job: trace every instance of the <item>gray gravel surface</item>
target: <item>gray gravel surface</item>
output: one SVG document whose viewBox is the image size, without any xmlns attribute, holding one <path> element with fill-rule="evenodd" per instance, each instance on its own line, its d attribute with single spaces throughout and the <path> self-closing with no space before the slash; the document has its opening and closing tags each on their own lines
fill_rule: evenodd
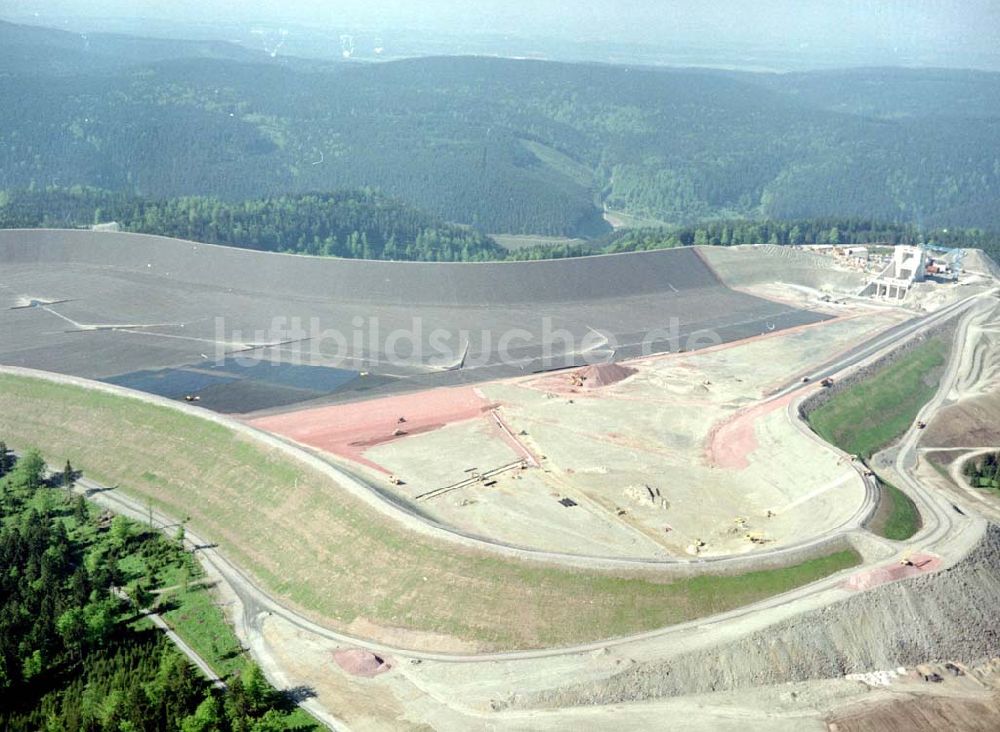
<svg viewBox="0 0 1000 732">
<path fill-rule="evenodd" d="M 928 662 L 949 660 L 972 664 L 1000 654 L 1000 527 L 991 526 L 976 549 L 954 567 L 937 573 L 885 585 L 814 612 L 807 613 L 750 634 L 737 642 L 661 661 L 636 664 L 606 680 L 562 688 L 510 700 L 514 707 L 546 707 L 606 704 L 645 700 L 716 691 L 727 691 L 791 682 L 841 677 L 846 674 L 885 670 Z"/>
</svg>

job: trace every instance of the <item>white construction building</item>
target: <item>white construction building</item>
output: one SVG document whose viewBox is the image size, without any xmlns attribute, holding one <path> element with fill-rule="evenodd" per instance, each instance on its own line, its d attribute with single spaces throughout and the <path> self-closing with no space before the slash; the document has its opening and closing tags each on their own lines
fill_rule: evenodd
<svg viewBox="0 0 1000 732">
<path fill-rule="evenodd" d="M 895 246 L 891 261 L 874 279 L 867 284 L 860 294 L 891 299 L 903 299 L 914 283 L 924 281 L 926 270 L 927 257 L 923 248 L 916 246 Z"/>
</svg>

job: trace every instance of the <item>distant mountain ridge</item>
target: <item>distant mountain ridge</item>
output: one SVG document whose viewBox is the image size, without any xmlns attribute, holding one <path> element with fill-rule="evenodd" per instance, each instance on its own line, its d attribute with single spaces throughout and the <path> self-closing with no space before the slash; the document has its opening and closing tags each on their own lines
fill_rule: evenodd
<svg viewBox="0 0 1000 732">
<path fill-rule="evenodd" d="M 78 33 L 40 27 L 15 24 L 0 20 L 0 73 L 53 73 L 78 74 L 90 70 L 102 71 L 179 58 L 210 58 L 252 62 L 264 60 L 264 54 L 248 50 L 238 45 L 223 41 L 183 41 L 135 37 L 111 33 Z"/>
<path fill-rule="evenodd" d="M 271 58 L 231 44 L 134 39 L 123 36 L 91 36 L 88 51 L 78 35 L 0 23 L 0 97 L 19 100 L 0 109 L 0 188 L 87 185 L 156 197 L 195 195 L 237 200 L 301 192 L 373 187 L 449 221 L 491 232 L 593 237 L 608 233 L 605 210 L 651 225 L 685 225 L 717 219 L 785 219 L 859 217 L 888 222 L 1000 229 L 1000 74 L 930 69 L 869 69 L 784 75 L 546 62 L 476 57 L 421 58 L 385 63 L 318 64 Z"/>
</svg>

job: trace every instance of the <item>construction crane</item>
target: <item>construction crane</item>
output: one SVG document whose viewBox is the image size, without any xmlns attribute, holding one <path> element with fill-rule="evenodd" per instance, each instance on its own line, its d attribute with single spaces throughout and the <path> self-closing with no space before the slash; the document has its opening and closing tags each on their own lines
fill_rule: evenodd
<svg viewBox="0 0 1000 732">
<path fill-rule="evenodd" d="M 951 262 L 951 267 L 956 274 L 961 271 L 962 263 L 966 254 L 966 250 L 962 248 L 953 248 L 934 245 L 928 245 L 924 248 L 936 252 L 952 257 Z"/>
</svg>

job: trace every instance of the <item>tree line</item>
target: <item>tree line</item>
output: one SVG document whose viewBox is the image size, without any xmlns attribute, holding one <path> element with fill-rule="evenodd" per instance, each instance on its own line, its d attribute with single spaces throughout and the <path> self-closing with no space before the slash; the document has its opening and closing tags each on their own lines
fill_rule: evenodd
<svg viewBox="0 0 1000 732">
<path fill-rule="evenodd" d="M 70 464 L 54 478 L 49 478 L 40 452 L 28 450 L 17 460 L 0 441 L 0 609 L 0 729 L 15 731 L 59 730 L 68 732 L 106 730 L 137 732 L 274 732 L 292 729 L 319 729 L 292 715 L 294 705 L 269 685 L 258 667 L 250 664 L 221 691 L 214 689 L 158 630 L 142 620 L 142 609 L 150 602 L 163 568 L 192 560 L 176 542 L 124 518 L 100 512 L 82 497 L 60 489 L 71 485 L 77 475 Z"/>
<path fill-rule="evenodd" d="M 815 219 L 783 221 L 779 220 L 720 220 L 684 227 L 631 229 L 617 232 L 603 241 L 602 251 L 618 252 L 697 245 L 726 246 L 762 244 L 783 245 L 825 244 L 836 245 L 881 244 L 888 245 L 924 245 L 951 248 L 977 248 L 996 253 L 1000 244 L 1000 234 L 982 229 L 948 228 L 926 228 L 911 224 L 893 223 L 861 218 L 819 218 Z"/>
<path fill-rule="evenodd" d="M 722 220 L 685 227 L 661 227 L 626 229 L 619 230 L 610 235 L 586 242 L 563 243 L 524 248 L 508 253 L 508 259 L 534 260 L 660 249 L 699 245 L 710 246 L 730 246 L 768 244 L 780 246 L 795 245 L 849 245 L 878 244 L 887 246 L 904 245 L 921 245 L 944 248 L 979 248 L 1000 262 L 1000 234 L 980 229 L 942 228 L 927 229 L 910 224 L 894 224 L 862 219 L 823 218 L 811 220 L 784 221 Z"/>
<path fill-rule="evenodd" d="M 963 469 L 964 475 L 968 478 L 971 485 L 980 488 L 996 490 L 1000 490 L 1000 453 L 989 453 L 977 459 L 970 460 L 965 464 Z"/>
<path fill-rule="evenodd" d="M 151 199 L 118 192 L 76 186 L 66 189 L 23 190 L 0 192 L 0 228 L 72 228 L 115 221 L 125 231 L 160 235 L 258 250 L 353 258 L 428 261 L 473 261 L 502 258 L 504 251 L 492 238 L 472 229 L 449 224 L 373 190 L 344 190 L 326 193 L 293 194 L 234 202 L 206 197 Z"/>
<path fill-rule="evenodd" d="M 827 218 L 788 221 L 736 219 L 707 222 L 691 226 L 623 229 L 595 239 L 506 250 L 493 239 L 469 228 L 447 224 L 374 190 L 289 195 L 231 203 L 213 198 L 146 199 L 129 194 L 82 187 L 37 190 L 0 191 L 0 228 L 83 227 L 114 221 L 125 231 L 161 235 L 259 250 L 352 258 L 428 261 L 455 261 L 536 260 L 698 245 L 729 246 L 748 244 L 798 245 L 805 244 L 917 244 L 949 248 L 981 248 L 1000 262 L 1000 234 L 980 229 L 930 228 L 858 218 Z"/>
</svg>

